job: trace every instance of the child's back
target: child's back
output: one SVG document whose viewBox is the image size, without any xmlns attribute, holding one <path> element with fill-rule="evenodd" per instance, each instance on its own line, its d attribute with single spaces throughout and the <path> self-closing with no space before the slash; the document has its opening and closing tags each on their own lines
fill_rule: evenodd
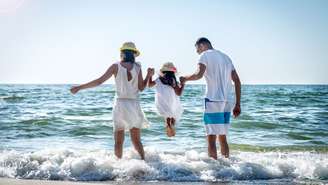
<svg viewBox="0 0 328 185">
<path fill-rule="evenodd" d="M 162 83 L 162 82 L 158 77 L 155 81 L 156 85 L 155 86 L 156 92 L 155 99 L 155 103 L 157 108 L 160 115 L 166 118 L 169 117 L 169 118 L 173 117 L 178 122 L 180 118 L 183 111 L 183 109 L 180 102 L 180 97 L 176 94 L 174 89 L 170 86 Z"/>
</svg>

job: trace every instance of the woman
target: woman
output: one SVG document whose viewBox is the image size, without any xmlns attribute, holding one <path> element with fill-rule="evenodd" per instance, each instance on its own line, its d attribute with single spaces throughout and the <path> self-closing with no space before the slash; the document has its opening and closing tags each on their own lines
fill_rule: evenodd
<svg viewBox="0 0 328 185">
<path fill-rule="evenodd" d="M 142 76 L 141 65 L 135 62 L 135 58 L 141 54 L 133 42 L 126 42 L 120 49 L 121 61 L 111 65 L 105 73 L 99 78 L 88 83 L 70 88 L 73 94 L 74 94 L 83 89 L 95 87 L 103 83 L 114 75 L 115 77 L 115 84 L 116 90 L 115 101 L 113 111 L 114 132 L 115 144 L 115 154 L 118 158 L 122 158 L 123 145 L 124 139 L 124 132 L 126 129 L 130 131 L 131 140 L 135 148 L 139 154 L 142 160 L 144 160 L 144 152 L 140 137 L 140 129 L 147 126 L 148 122 L 141 108 L 139 100 L 139 91 L 143 91 L 147 84 L 150 75 L 149 72 L 144 80 Z"/>
</svg>

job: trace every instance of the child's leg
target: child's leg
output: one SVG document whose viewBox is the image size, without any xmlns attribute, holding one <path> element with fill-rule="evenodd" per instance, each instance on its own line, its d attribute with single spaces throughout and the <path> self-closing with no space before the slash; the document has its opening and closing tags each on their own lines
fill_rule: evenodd
<svg viewBox="0 0 328 185">
<path fill-rule="evenodd" d="M 123 145 L 124 141 L 124 130 L 117 130 L 119 131 L 115 131 L 114 135 L 115 143 L 115 154 L 118 158 L 122 158 Z"/>
<path fill-rule="evenodd" d="M 211 157 L 215 159 L 217 159 L 217 155 L 216 142 L 216 137 L 218 136 L 214 135 L 207 135 L 208 147 L 208 156 Z"/>
<path fill-rule="evenodd" d="M 167 118 L 165 118 L 167 128 L 169 125 L 170 127 L 170 118 L 168 116 Z"/>
<path fill-rule="evenodd" d="M 171 121 L 172 125 L 175 125 L 175 121 L 176 121 L 172 116 Z"/>
<path fill-rule="evenodd" d="M 227 142 L 226 135 L 219 135 L 219 141 L 221 150 L 221 154 L 225 157 L 228 158 L 229 156 L 229 147 Z"/>
<path fill-rule="evenodd" d="M 138 128 L 132 128 L 131 130 L 130 128 L 130 133 L 131 139 L 135 149 L 137 150 L 142 160 L 144 160 L 144 151 L 143 146 L 141 142 L 140 133 L 140 129 Z"/>
</svg>

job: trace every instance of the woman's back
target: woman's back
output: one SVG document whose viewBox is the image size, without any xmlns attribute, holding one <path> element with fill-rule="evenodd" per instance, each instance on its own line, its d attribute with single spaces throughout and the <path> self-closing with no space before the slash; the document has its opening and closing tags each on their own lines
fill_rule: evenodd
<svg viewBox="0 0 328 185">
<path fill-rule="evenodd" d="M 124 63 L 118 62 L 117 64 L 118 68 L 117 73 L 115 78 L 116 94 L 116 98 L 129 99 L 137 99 L 139 94 L 138 83 L 138 77 L 140 70 L 140 65 L 136 63 Z"/>
</svg>

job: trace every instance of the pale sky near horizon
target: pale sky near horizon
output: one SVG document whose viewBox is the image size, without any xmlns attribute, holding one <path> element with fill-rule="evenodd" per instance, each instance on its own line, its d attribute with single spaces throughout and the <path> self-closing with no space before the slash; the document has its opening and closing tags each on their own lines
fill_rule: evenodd
<svg viewBox="0 0 328 185">
<path fill-rule="evenodd" d="M 112 63 L 119 60 L 119 48 L 124 41 L 134 41 L 141 52 L 141 56 L 137 59 L 142 63 L 144 74 L 148 66 L 154 67 L 158 70 L 162 63 L 170 61 L 175 63 L 181 75 L 193 73 L 196 69 L 198 57 L 194 45 L 197 38 L 204 36 L 211 40 L 214 47 L 222 51 L 231 57 L 243 84 L 328 84 L 328 1 L 322 0 L 268 0 L 264 1 L 256 0 L 194 0 L 185 1 L 173 0 L 142 0 L 134 1 L 130 0 L 120 1 L 98 0 L 0 0 L 0 83 L 84 83 L 101 76 Z M 113 83 L 112 79 L 106 83 Z"/>
</svg>

